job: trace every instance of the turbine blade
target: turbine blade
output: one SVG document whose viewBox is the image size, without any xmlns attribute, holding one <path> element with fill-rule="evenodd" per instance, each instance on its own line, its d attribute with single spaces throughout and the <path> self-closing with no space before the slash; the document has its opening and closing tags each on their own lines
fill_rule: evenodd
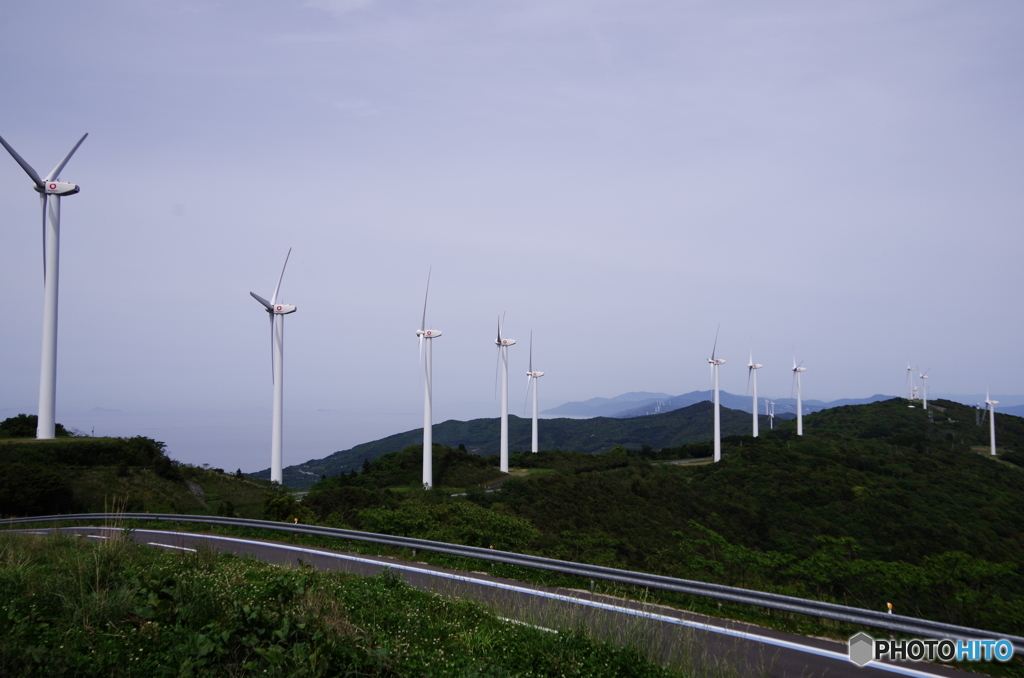
<svg viewBox="0 0 1024 678">
<path fill-rule="evenodd" d="M 502 319 L 500 315 L 498 316 L 497 333 L 497 341 L 500 346 L 501 339 Z"/>
<path fill-rule="evenodd" d="M 284 273 L 289 259 L 292 248 L 289 248 L 280 276 L 271 301 L 271 305 L 276 305 L 278 295 L 279 291 L 283 278 Z"/>
<path fill-rule="evenodd" d="M 751 378 L 753 371 L 752 363 L 748 368 L 748 378 L 747 387 L 745 393 L 745 394 L 749 394 Z"/>
<path fill-rule="evenodd" d="M 532 365 L 532 331 L 531 329 L 530 338 L 530 344 L 529 365 L 529 370 L 532 374 L 533 370 Z"/>
<path fill-rule="evenodd" d="M 495 384 L 494 390 L 494 394 L 495 400 L 497 397 L 498 381 L 502 347 L 499 344 L 497 347 L 496 361 Z"/>
<path fill-rule="evenodd" d="M 715 358 L 717 346 L 717 339 L 719 334 L 720 328 L 720 324 L 719 324 L 717 329 L 716 330 L 716 334 L 714 343 L 713 347 L 712 360 L 716 359 Z"/>
<path fill-rule="evenodd" d="M 58 178 L 61 172 L 72 156 L 84 141 L 88 135 L 86 132 L 58 165 L 47 175 L 46 180 L 47 182 L 52 181 Z"/>
<path fill-rule="evenodd" d="M 426 326 L 425 320 L 427 307 L 427 303 L 429 292 L 429 286 L 432 267 L 428 271 L 428 276 L 424 301 L 423 313 L 422 316 L 420 330 L 425 330 Z"/>
<path fill-rule="evenodd" d="M 528 375 L 528 387 L 526 393 L 526 398 L 524 402 L 524 408 L 523 413 L 524 417 L 526 417 L 529 400 L 531 389 L 533 385 L 533 377 Z"/>
<path fill-rule="evenodd" d="M 264 306 L 268 311 L 272 311 L 273 305 L 269 302 L 260 296 L 253 292 L 250 292 L 250 295 Z"/>
<path fill-rule="evenodd" d="M 419 353 L 418 362 L 419 368 L 423 375 L 425 375 L 426 368 L 424 360 L 424 338 L 422 334 L 418 337 Z"/>
<path fill-rule="evenodd" d="M 40 196 L 42 211 L 42 233 L 43 255 L 44 286 L 45 283 L 47 267 L 46 256 L 46 245 L 47 241 L 46 224 L 48 201 L 49 196 L 42 192 Z"/>
<path fill-rule="evenodd" d="M 43 189 L 44 183 L 38 174 L 2 137 L 0 137 L 0 142 L 23 169 L 33 181 L 38 188 Z"/>
<path fill-rule="evenodd" d="M 275 383 L 274 367 L 275 359 L 275 353 L 274 349 L 275 345 L 275 314 L 269 314 L 270 319 L 271 347 L 271 361 L 272 379 L 272 383 Z"/>
</svg>

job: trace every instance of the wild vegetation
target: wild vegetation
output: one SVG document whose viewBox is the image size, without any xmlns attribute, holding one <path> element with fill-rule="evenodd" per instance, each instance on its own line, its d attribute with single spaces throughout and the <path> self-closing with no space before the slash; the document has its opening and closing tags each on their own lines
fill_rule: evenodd
<svg viewBox="0 0 1024 678">
<path fill-rule="evenodd" d="M 115 504 L 127 511 L 236 514 L 259 519 L 271 488 L 242 474 L 178 464 L 167 455 L 163 443 L 145 437 L 121 438 L 94 438 L 82 435 L 61 435 L 65 428 L 58 424 L 58 438 L 48 441 L 35 440 L 36 415 L 21 415 L 0 422 L 0 466 L 0 516 L 21 516 L 103 511 Z"/>
<path fill-rule="evenodd" d="M 166 552 L 118 538 L 92 545 L 69 537 L 0 534 L 0 676 L 104 675 L 113 677 L 192 676 L 436 676 L 606 676 L 665 677 L 681 675 L 652 663 L 635 650 L 593 640 L 573 628 L 557 633 L 506 622 L 479 604 L 446 599 L 413 589 L 392 576 L 363 578 L 302 568 L 289 570 L 214 552 Z"/>
<path fill-rule="evenodd" d="M 602 454 L 618 447 L 637 448 L 647 445 L 657 449 L 710 440 L 713 432 L 710 402 L 703 402 L 671 412 L 627 419 L 600 417 L 588 419 L 545 419 L 539 429 L 540 449 L 569 450 L 592 454 Z M 334 476 L 359 469 L 363 463 L 422 442 L 422 429 L 416 429 L 341 451 L 319 460 L 314 460 L 284 469 L 284 484 L 294 489 L 309 490 L 320 475 Z M 433 441 L 443 447 L 461 448 L 484 457 L 499 453 L 500 421 L 496 417 L 466 421 L 450 420 L 433 426 Z M 509 444 L 511 450 L 528 450 L 531 446 L 531 419 L 509 415 Z M 722 408 L 722 430 L 724 435 L 742 434 L 750 430 L 751 415 L 740 411 Z M 269 479 L 269 469 L 251 475 L 256 478 Z M 768 417 L 761 416 L 761 427 L 768 430 Z"/>
<path fill-rule="evenodd" d="M 692 443 L 673 448 L 618 449 L 599 456 L 566 451 L 513 455 L 509 463 L 520 471 L 492 494 L 472 485 L 462 493 L 410 490 L 418 481 L 419 448 L 413 447 L 366 464 L 362 472 L 330 478 L 314 487 L 305 501 L 280 514 L 340 526 L 517 551 L 841 602 L 877 610 L 892 602 L 901 613 L 1018 634 L 1024 627 L 1024 479 L 1024 468 L 976 451 L 987 430 L 974 424 L 972 409 L 941 401 L 932 416 L 897 400 L 838 409 L 807 417 L 804 437 L 787 426 L 759 437 L 726 437 L 722 464 L 669 464 L 666 460 L 707 456 L 709 445 Z M 999 419 L 1006 445 L 1015 444 L 1023 422 Z M 472 458 L 439 448 L 434 453 L 455 460 Z"/>
</svg>

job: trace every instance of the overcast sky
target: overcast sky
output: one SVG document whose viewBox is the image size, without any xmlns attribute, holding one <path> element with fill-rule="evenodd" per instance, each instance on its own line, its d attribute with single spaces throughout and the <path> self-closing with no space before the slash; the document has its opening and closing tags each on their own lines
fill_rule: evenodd
<svg viewBox="0 0 1024 678">
<path fill-rule="evenodd" d="M 182 461 L 253 470 L 269 466 L 271 378 L 268 319 L 249 291 L 270 297 L 288 247 L 294 248 L 280 294 L 300 309 L 285 322 L 285 465 L 421 425 L 416 336 L 428 267 L 433 267 L 428 323 L 445 334 L 434 342 L 435 421 L 494 415 L 496 315 L 506 312 L 506 334 L 520 341 L 510 352 L 512 412 L 522 411 L 530 330 L 543 406 L 639 390 L 676 394 L 709 387 L 707 361 L 718 324 L 723 389 L 743 394 L 752 345 L 764 396 L 789 397 L 792 360 L 805 361 L 804 396 L 821 399 L 903 393 L 907 361 L 931 370 L 932 391 L 1021 393 L 1024 169 L 1024 4 L 1008 1 L 893 0 L 833 2 L 318 0 L 290 1 L 61 1 L 0 4 L 0 134 L 45 175 L 84 132 L 91 134 L 62 174 L 82 192 L 63 200 L 57 421 L 102 435 L 152 435 Z M 43 268 L 38 200 L 20 167 L 0 155 L 0 278 L 7 309 L 0 326 L 0 415 L 37 411 Z"/>
</svg>

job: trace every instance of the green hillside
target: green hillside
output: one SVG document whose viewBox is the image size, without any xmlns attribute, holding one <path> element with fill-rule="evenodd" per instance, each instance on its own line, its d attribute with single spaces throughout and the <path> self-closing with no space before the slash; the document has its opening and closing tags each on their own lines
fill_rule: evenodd
<svg viewBox="0 0 1024 678">
<path fill-rule="evenodd" d="M 600 417 L 588 419 L 542 419 L 539 425 L 539 447 L 545 450 L 571 450 L 592 454 L 604 453 L 617 447 L 641 448 L 644 444 L 654 448 L 673 447 L 692 442 L 704 442 L 711 439 L 713 427 L 712 402 L 702 402 L 671 412 L 627 419 Z M 422 428 L 359 445 L 324 458 L 284 468 L 284 484 L 295 489 L 309 489 L 322 475 L 333 476 L 360 468 L 365 460 L 374 460 L 387 453 L 396 452 L 413 445 L 422 445 Z M 499 453 L 500 418 L 489 418 L 466 421 L 450 420 L 433 426 L 433 439 L 435 444 L 452 447 L 464 446 L 467 451 L 486 457 Z M 532 420 L 509 415 L 509 450 L 530 450 Z M 751 414 L 722 407 L 721 413 L 723 435 L 737 435 L 749 433 L 751 426 Z M 251 475 L 256 478 L 269 479 L 269 469 Z M 761 429 L 768 429 L 768 417 L 761 416 Z"/>
<path fill-rule="evenodd" d="M 894 400 L 821 412 L 805 418 L 806 435 L 798 437 L 791 423 L 756 439 L 745 435 L 724 438 L 721 464 L 673 464 L 670 460 L 707 455 L 708 443 L 689 443 L 673 448 L 617 449 L 601 455 L 552 451 L 512 454 L 509 465 L 519 471 L 494 494 L 471 488 L 463 497 L 440 491 L 411 491 L 419 454 L 415 446 L 368 463 L 362 472 L 331 478 L 314 487 L 301 509 L 302 519 L 393 534 L 499 548 L 839 602 L 878 610 L 892 601 L 903 614 L 1015 633 L 1024 627 L 1024 475 L 1017 446 L 1024 419 L 997 417 L 1000 456 L 993 458 L 977 443 L 987 441 L 987 428 L 974 424 L 973 409 L 940 402 L 932 415 Z M 463 459 L 473 469 L 480 461 L 449 454 L 449 474 Z"/>
<path fill-rule="evenodd" d="M 901 397 L 864 406 L 844 406 L 821 411 L 805 418 L 805 432 L 826 435 L 848 435 L 863 439 L 886 439 L 899 444 L 933 446 L 967 445 L 986 452 L 989 448 L 989 427 L 987 418 L 983 425 L 976 424 L 976 411 L 973 407 L 946 400 L 929 401 L 929 410 L 921 409 L 920 401 L 913 403 Z M 996 412 L 997 447 L 1001 454 L 1017 460 L 1024 452 L 1024 418 Z M 778 425 L 781 430 L 795 430 L 795 422 L 785 422 Z"/>
<path fill-rule="evenodd" d="M 267 485 L 240 474 L 229 474 L 219 469 L 202 468 L 179 464 L 166 455 L 164 444 L 145 437 L 123 438 L 95 438 L 84 436 L 60 436 L 53 440 L 37 440 L 33 437 L 13 437 L 35 433 L 35 416 L 19 415 L 0 424 L 0 463 L 0 516 L 19 516 L 115 510 L 208 514 L 217 513 L 234 513 L 243 517 L 262 518 L 264 501 L 271 491 Z"/>
</svg>

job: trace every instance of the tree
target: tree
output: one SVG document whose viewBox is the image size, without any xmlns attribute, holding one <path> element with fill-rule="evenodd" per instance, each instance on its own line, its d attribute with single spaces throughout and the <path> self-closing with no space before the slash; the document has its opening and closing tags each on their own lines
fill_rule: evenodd
<svg viewBox="0 0 1024 678">
<path fill-rule="evenodd" d="M 0 423 L 0 437 L 17 438 L 34 438 L 36 434 L 38 419 L 37 415 L 20 414 L 15 417 L 9 418 Z M 71 435 L 62 424 L 57 423 L 55 427 L 55 435 L 58 437 L 67 437 Z"/>
</svg>

